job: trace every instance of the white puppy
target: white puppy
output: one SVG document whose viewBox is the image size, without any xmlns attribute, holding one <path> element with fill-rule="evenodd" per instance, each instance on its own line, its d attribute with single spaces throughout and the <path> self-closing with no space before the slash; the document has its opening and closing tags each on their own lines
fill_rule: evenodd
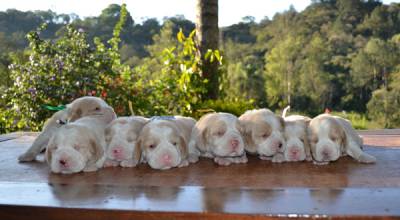
<svg viewBox="0 0 400 220">
<path fill-rule="evenodd" d="M 107 160 L 103 166 L 113 166 L 132 167 L 136 166 L 140 161 L 140 149 L 135 149 L 137 139 L 143 127 L 149 119 L 139 116 L 133 116 L 131 117 L 120 117 L 114 120 L 106 127 L 105 134 L 105 138 L 108 145 L 106 151 Z"/>
<path fill-rule="evenodd" d="M 52 172 L 65 174 L 76 173 L 82 171 L 86 172 L 95 171 L 102 166 L 105 159 L 104 150 L 106 145 L 104 137 L 104 131 L 106 123 L 97 117 L 93 116 L 91 117 L 84 117 L 61 127 L 57 131 L 51 138 L 46 149 L 46 158 L 47 162 L 50 166 Z"/>
<path fill-rule="evenodd" d="M 99 98 L 86 96 L 87 97 L 82 97 L 75 100 L 71 103 L 66 106 L 66 109 L 56 112 L 45 124 L 43 130 L 40 134 L 35 140 L 29 149 L 23 154 L 18 157 L 18 160 L 21 162 L 33 161 L 39 153 L 43 151 L 47 145 L 50 139 L 58 129 L 67 123 L 72 122 L 80 118 L 87 116 L 95 116 L 107 123 L 111 122 L 111 121 L 117 117 L 114 111 L 106 102 Z"/>
<path fill-rule="evenodd" d="M 140 133 L 137 143 L 136 149 L 141 149 L 142 156 L 147 163 L 153 168 L 162 170 L 169 169 L 173 167 L 180 167 L 187 166 L 191 162 L 197 162 L 194 160 L 189 161 L 188 146 L 191 131 L 196 121 L 192 118 L 189 117 L 174 116 L 170 117 L 154 117 L 145 125 Z"/>
<path fill-rule="evenodd" d="M 251 110 L 247 111 L 242 115 L 239 118 L 244 128 L 244 135 L 246 143 L 246 151 L 252 154 L 258 154 L 260 159 L 267 160 L 272 160 L 272 162 L 283 162 L 285 159 L 283 154 L 285 150 L 285 142 L 283 134 L 284 130 L 284 122 L 282 117 L 276 115 L 268 109 L 261 109 L 257 110 Z"/>
<path fill-rule="evenodd" d="M 311 120 L 311 118 L 305 116 L 297 115 L 292 115 L 284 118 L 285 124 L 284 130 L 284 134 L 286 141 L 286 145 L 284 153 L 285 159 L 287 161 L 302 161 L 304 160 L 311 161 L 312 159 L 309 142 L 308 141 L 307 129 L 308 125 Z"/>
<path fill-rule="evenodd" d="M 220 165 L 228 165 L 232 163 L 247 163 L 247 157 L 244 148 L 244 142 L 241 132 L 241 126 L 237 117 L 228 113 L 209 113 L 200 118 L 200 119 L 192 130 L 191 141 L 189 145 L 189 150 L 194 153 L 191 155 L 199 155 L 205 157 L 214 158 L 214 162 Z"/>
<path fill-rule="evenodd" d="M 308 130 L 310 144 L 313 158 L 316 164 L 327 164 L 331 161 L 335 161 L 341 156 L 349 155 L 358 161 L 364 163 L 373 163 L 377 160 L 372 156 L 362 151 L 362 145 L 363 143 L 361 138 L 352 127 L 350 122 L 345 119 L 327 114 L 321 114 L 311 120 Z"/>
</svg>

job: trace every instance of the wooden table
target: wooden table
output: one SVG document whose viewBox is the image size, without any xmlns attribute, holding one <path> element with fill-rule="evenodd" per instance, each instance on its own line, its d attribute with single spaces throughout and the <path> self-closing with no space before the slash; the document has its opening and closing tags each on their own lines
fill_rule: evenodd
<svg viewBox="0 0 400 220">
<path fill-rule="evenodd" d="M 20 219 L 24 218 L 51 219 L 173 219 L 272 219 L 285 217 L 310 218 L 322 217 L 337 218 L 400 218 L 400 132 L 388 131 L 373 132 L 361 131 L 366 144 L 379 146 L 366 146 L 364 150 L 377 157 L 378 162 L 372 165 L 360 164 L 349 158 L 343 158 L 336 162 L 326 166 L 317 166 L 307 162 L 274 164 L 250 156 L 249 163 L 220 168 L 208 159 L 202 159 L 197 163 L 188 167 L 164 171 L 152 170 L 146 164 L 135 168 L 108 168 L 92 173 L 83 173 L 72 175 L 61 175 L 51 174 L 41 155 L 36 162 L 28 163 L 18 163 L 16 157 L 26 150 L 35 138 L 34 133 L 0 136 L 0 219 Z"/>
</svg>

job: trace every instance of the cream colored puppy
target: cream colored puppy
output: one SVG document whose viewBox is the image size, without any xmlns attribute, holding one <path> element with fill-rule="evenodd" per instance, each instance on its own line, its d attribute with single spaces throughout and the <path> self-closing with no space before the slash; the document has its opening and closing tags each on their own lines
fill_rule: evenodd
<svg viewBox="0 0 400 220">
<path fill-rule="evenodd" d="M 228 113 L 209 113 L 200 118 L 200 119 L 192 130 L 191 141 L 188 147 L 196 159 L 196 155 L 210 158 L 214 158 L 214 162 L 220 165 L 229 165 L 232 163 L 247 163 L 247 157 L 244 148 L 245 148 L 243 138 L 241 132 L 241 126 L 237 117 Z"/>
<path fill-rule="evenodd" d="M 140 161 L 140 150 L 135 150 L 137 138 L 138 138 L 139 134 L 144 126 L 148 121 L 148 119 L 140 116 L 133 116 L 129 117 L 120 117 L 114 120 L 106 127 L 105 133 L 105 137 L 108 147 L 107 145 L 106 153 L 107 159 L 104 166 L 113 166 L 132 167 L 136 166 Z"/>
<path fill-rule="evenodd" d="M 247 111 L 242 115 L 239 118 L 244 128 L 244 134 L 246 145 L 246 151 L 252 154 L 258 154 L 260 159 L 267 160 L 272 160 L 272 162 L 283 162 L 285 159 L 283 154 L 285 150 L 285 140 L 283 135 L 284 131 L 284 122 L 282 117 L 276 115 L 268 109 L 260 109 L 256 110 L 251 110 Z"/>
<path fill-rule="evenodd" d="M 104 137 L 104 131 L 107 124 L 102 120 L 95 116 L 85 117 L 73 122 L 67 124 L 59 128 L 56 133 L 52 136 L 46 149 L 46 159 L 52 172 L 65 174 L 76 173 L 82 171 L 86 172 L 95 171 L 102 167 L 105 159 L 104 152 L 106 145 Z"/>
<path fill-rule="evenodd" d="M 39 153 L 43 151 L 47 145 L 50 139 L 60 127 L 67 123 L 76 121 L 78 119 L 87 116 L 95 116 L 101 118 L 104 122 L 108 123 L 115 119 L 116 115 L 111 107 L 103 100 L 97 97 L 93 97 L 85 96 L 75 100 L 71 103 L 67 105 L 65 110 L 57 111 L 45 124 L 43 130 L 40 134 L 35 140 L 30 148 L 23 154 L 18 157 L 18 160 L 21 162 L 33 161 Z"/>
<path fill-rule="evenodd" d="M 154 169 L 159 169 L 163 170 L 175 167 L 181 167 L 189 165 L 189 158 L 188 144 L 192 128 L 196 122 L 193 118 L 178 116 L 170 116 L 166 117 L 154 117 L 145 125 L 140 133 L 135 150 L 141 149 L 142 156 L 147 163 Z M 190 162 L 196 162 L 195 160 L 191 160 Z"/>
<path fill-rule="evenodd" d="M 308 130 L 312 154 L 315 164 L 327 164 L 331 161 L 335 161 L 341 156 L 349 155 L 358 161 L 364 163 L 373 163 L 377 160 L 372 156 L 362 151 L 362 145 L 363 143 L 361 138 L 352 127 L 351 123 L 345 119 L 327 114 L 321 114 L 311 120 Z"/>
<path fill-rule="evenodd" d="M 284 134 L 286 141 L 286 145 L 284 153 L 285 159 L 287 161 L 304 161 L 302 160 L 312 161 L 312 159 L 309 142 L 308 141 L 308 137 L 307 133 L 308 125 L 311 120 L 311 118 L 305 116 L 297 115 L 292 115 L 290 116 L 284 117 L 285 125 L 284 130 Z"/>
</svg>

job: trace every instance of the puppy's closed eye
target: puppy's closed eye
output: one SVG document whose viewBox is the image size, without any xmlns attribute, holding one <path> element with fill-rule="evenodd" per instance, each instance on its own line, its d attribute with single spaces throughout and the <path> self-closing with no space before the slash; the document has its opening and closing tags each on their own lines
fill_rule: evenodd
<svg viewBox="0 0 400 220">
<path fill-rule="evenodd" d="M 152 144 L 147 147 L 150 149 L 155 149 L 156 147 L 156 145 Z"/>
<path fill-rule="evenodd" d="M 220 137 L 224 135 L 225 133 L 225 131 L 219 130 L 215 132 L 214 135 L 215 136 L 219 136 Z"/>
<path fill-rule="evenodd" d="M 269 137 L 270 135 L 270 134 L 266 132 L 267 133 L 263 133 L 261 136 L 263 139 L 264 137 L 264 139 Z"/>
</svg>

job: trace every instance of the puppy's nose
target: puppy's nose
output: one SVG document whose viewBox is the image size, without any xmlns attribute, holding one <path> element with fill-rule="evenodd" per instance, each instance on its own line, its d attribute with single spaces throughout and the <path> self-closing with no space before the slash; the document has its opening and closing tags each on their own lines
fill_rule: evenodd
<svg viewBox="0 0 400 220">
<path fill-rule="evenodd" d="M 235 139 L 232 139 L 230 143 L 232 148 L 235 149 L 239 146 L 240 143 L 239 140 Z"/>
<path fill-rule="evenodd" d="M 172 157 L 168 154 L 164 154 L 163 157 L 163 161 L 166 162 L 171 162 Z"/>
<path fill-rule="evenodd" d="M 61 166 L 66 167 L 67 165 L 67 160 L 65 159 L 60 159 L 59 162 Z"/>
<path fill-rule="evenodd" d="M 114 147 L 112 151 L 114 154 L 118 154 L 122 153 L 122 148 L 120 147 Z"/>
<path fill-rule="evenodd" d="M 330 151 L 328 149 L 324 149 L 322 152 L 322 155 L 324 159 L 329 159 L 330 155 Z"/>
<path fill-rule="evenodd" d="M 300 151 L 299 150 L 298 148 L 291 148 L 290 150 L 290 154 L 294 156 L 298 155 Z"/>
</svg>

